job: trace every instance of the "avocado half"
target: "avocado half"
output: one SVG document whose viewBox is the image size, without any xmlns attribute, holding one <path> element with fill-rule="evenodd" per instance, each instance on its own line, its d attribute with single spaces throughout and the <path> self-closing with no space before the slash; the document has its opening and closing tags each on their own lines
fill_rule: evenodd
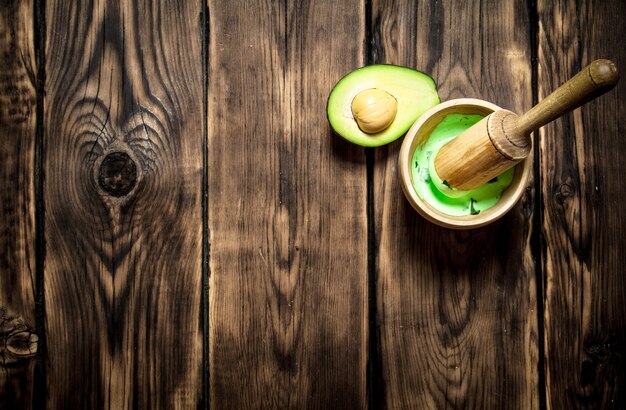
<svg viewBox="0 0 626 410">
<path fill-rule="evenodd" d="M 369 65 L 351 72 L 342 78 L 335 86 L 329 96 L 327 104 L 327 113 L 329 122 L 336 133 L 351 142 L 362 146 L 371 147 L 379 146 L 390 143 L 406 133 L 413 123 L 427 110 L 440 102 L 435 81 L 429 76 L 421 72 L 405 67 L 390 65 Z M 356 95 L 367 89 L 377 89 L 385 91 L 395 98 L 397 102 L 397 112 L 395 118 L 387 128 L 377 133 L 367 133 L 361 130 L 352 113 L 352 102 Z"/>
</svg>

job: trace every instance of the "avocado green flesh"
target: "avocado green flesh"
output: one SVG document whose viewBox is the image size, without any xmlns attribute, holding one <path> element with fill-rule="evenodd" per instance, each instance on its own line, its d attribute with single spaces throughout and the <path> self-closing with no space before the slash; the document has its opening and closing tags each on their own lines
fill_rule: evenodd
<svg viewBox="0 0 626 410">
<path fill-rule="evenodd" d="M 389 65 L 371 65 L 356 70 L 348 74 L 340 80 L 332 90 L 328 100 L 327 111 L 329 122 L 336 133 L 349 141 L 359 145 L 370 147 L 379 146 L 392 142 L 407 132 L 413 123 L 427 110 L 440 102 L 435 83 L 433 79 L 424 73 L 404 67 Z M 397 113 L 395 118 L 389 127 L 382 131 L 374 134 L 369 134 L 362 131 L 353 116 L 351 107 L 352 101 L 359 92 L 373 88 L 383 90 L 392 95 L 398 102 Z"/>
</svg>

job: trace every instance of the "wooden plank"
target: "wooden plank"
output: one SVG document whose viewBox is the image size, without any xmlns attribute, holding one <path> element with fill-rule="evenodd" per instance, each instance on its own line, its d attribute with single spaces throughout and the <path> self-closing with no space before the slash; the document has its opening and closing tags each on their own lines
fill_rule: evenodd
<svg viewBox="0 0 626 410">
<path fill-rule="evenodd" d="M 35 295 L 36 283 L 35 260 L 35 181 L 36 71 L 33 20 L 33 1 L 0 1 L 0 257 L 0 408 L 11 409 L 31 408 L 32 402 L 34 358 L 37 352 L 38 338 L 35 333 Z"/>
<path fill-rule="evenodd" d="M 350 145 L 332 134 L 325 115 L 326 97 L 339 77 L 364 63 L 364 2 L 356 1 L 324 3 L 256 1 L 227 3 L 210 0 L 208 4 L 210 23 L 208 111 L 209 145 L 208 155 L 210 254 L 209 340 L 210 403 L 212 408 L 362 408 L 366 406 L 367 284 L 366 174 L 364 150 Z"/>
<path fill-rule="evenodd" d="M 626 409 L 626 279 L 624 275 L 626 263 L 626 237 L 623 230 L 626 225 L 626 211 L 621 204 L 626 193 L 626 170 L 623 165 L 623 119 L 626 115 L 626 84 L 623 78 L 615 90 L 543 129 L 540 135 L 544 251 L 545 311 L 545 354 L 548 408 L 608 408 Z M 611 58 L 624 72 L 626 61 L 623 40 L 626 36 L 626 12 L 621 1 L 589 2 L 538 1 L 539 32 L 538 71 L 540 97 L 545 96 L 596 58 Z"/>
<path fill-rule="evenodd" d="M 44 281 L 47 343 L 48 408 L 193 408 L 201 406 L 202 382 L 202 243 L 203 97 L 202 6 L 201 2 L 108 0 L 90 5 L 51 0 L 46 2 L 47 21 L 45 127 L 45 238 L 47 249 Z"/>
<path fill-rule="evenodd" d="M 535 268 L 530 244 L 532 233 L 533 191 L 530 187 L 521 202 L 503 219 L 487 227 L 471 231 L 456 232 L 437 227 L 419 216 L 405 199 L 399 186 L 396 163 L 401 140 L 377 151 L 373 184 L 377 248 L 377 317 L 382 381 L 377 388 L 379 400 L 388 408 L 538 408 L 538 347 L 535 276 Z M 372 54 L 375 61 L 410 66 L 429 73 L 435 78 L 443 101 L 463 97 L 482 98 L 519 113 L 531 107 L 532 96 L 528 15 L 526 2 L 473 1 L 429 2 L 375 0 L 373 4 L 372 23 L 374 39 Z"/>
</svg>

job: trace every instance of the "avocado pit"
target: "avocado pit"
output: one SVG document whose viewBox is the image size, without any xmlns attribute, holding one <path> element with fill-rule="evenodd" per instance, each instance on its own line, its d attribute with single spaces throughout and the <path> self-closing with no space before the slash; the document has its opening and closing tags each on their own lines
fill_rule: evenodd
<svg viewBox="0 0 626 410">
<path fill-rule="evenodd" d="M 370 134 L 378 133 L 389 127 L 395 118 L 397 113 L 398 102 L 392 95 L 385 91 L 379 89 L 371 88 L 362 91 L 357 94 L 352 101 L 351 110 L 358 127 L 364 132 Z"/>
</svg>

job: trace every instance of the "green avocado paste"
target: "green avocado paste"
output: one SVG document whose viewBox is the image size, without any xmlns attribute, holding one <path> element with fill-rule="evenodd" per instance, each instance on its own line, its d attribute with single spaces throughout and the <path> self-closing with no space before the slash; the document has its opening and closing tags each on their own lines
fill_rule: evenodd
<svg viewBox="0 0 626 410">
<path fill-rule="evenodd" d="M 516 168 L 511 168 L 478 188 L 468 191 L 456 191 L 454 197 L 448 196 L 441 192 L 448 189 L 446 181 L 441 181 L 436 174 L 429 172 L 434 169 L 434 160 L 441 147 L 461 133 L 482 119 L 483 115 L 449 114 L 438 125 L 433 131 L 427 141 L 417 146 L 412 159 L 412 184 L 417 194 L 432 207 L 441 212 L 452 216 L 475 215 L 494 206 L 499 200 L 504 190 L 511 184 Z"/>
</svg>

